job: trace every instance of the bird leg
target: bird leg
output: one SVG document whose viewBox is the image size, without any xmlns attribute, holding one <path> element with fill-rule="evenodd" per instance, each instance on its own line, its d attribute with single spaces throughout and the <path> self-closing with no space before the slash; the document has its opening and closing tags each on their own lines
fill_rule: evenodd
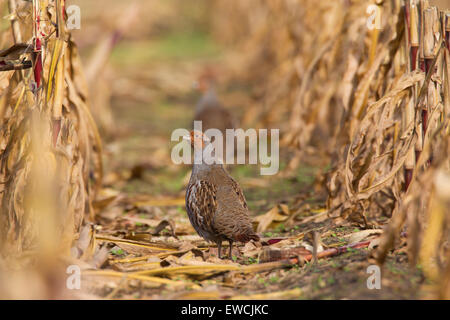
<svg viewBox="0 0 450 320">
<path fill-rule="evenodd" d="M 221 257 L 221 249 L 222 241 L 219 241 L 218 244 L 218 255 L 219 259 L 223 259 Z"/>
<path fill-rule="evenodd" d="M 229 259 L 232 260 L 232 251 L 233 241 L 229 240 Z"/>
</svg>

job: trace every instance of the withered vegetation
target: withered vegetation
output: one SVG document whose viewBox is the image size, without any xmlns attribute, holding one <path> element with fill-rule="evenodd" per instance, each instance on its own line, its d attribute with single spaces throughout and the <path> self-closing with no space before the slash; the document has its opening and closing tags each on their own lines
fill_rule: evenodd
<svg viewBox="0 0 450 320">
<path fill-rule="evenodd" d="M 65 0 L 0 1 L 5 18 L 0 37 L 1 201 L 0 222 L 0 269 L 0 297 L 166 299 L 429 298 L 450 299 L 450 99 L 450 4 L 445 1 L 409 0 L 371 1 L 239 0 L 189 1 L 176 0 L 129 4 L 109 0 L 111 10 L 102 10 L 105 1 L 79 1 L 87 11 L 81 31 L 66 30 Z M 170 158 L 170 133 L 174 128 L 190 126 L 195 104 L 192 83 L 205 67 L 217 70 L 219 94 L 227 107 L 239 117 L 244 128 L 280 128 L 282 171 L 275 177 L 260 177 L 251 166 L 233 166 L 228 169 L 242 186 L 254 216 L 254 228 L 263 239 L 234 249 L 232 260 L 217 259 L 217 248 L 197 236 L 187 217 L 184 206 L 184 194 L 189 168 L 174 165 Z M 76 264 L 82 271 L 82 291 L 65 290 L 65 267 Z M 366 285 L 368 265 L 376 264 L 383 268 L 382 290 L 369 290 Z M 37 284 L 27 289 L 30 280 Z"/>
</svg>

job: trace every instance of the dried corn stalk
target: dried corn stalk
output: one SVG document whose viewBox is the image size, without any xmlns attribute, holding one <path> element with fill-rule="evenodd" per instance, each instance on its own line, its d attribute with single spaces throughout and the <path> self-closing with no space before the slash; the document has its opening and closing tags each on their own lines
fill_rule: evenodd
<svg viewBox="0 0 450 320">
<path fill-rule="evenodd" d="M 280 128 L 284 144 L 300 151 L 298 155 L 305 154 L 308 149 L 328 154 L 332 161 L 332 170 L 328 177 L 328 208 L 331 215 L 368 227 L 378 224 L 380 215 L 391 218 L 379 249 L 374 253 L 381 264 L 403 227 L 407 227 L 410 264 L 421 263 L 428 278 L 434 280 L 439 275 L 446 274 L 446 286 L 440 294 L 447 297 L 449 291 L 448 206 L 440 195 L 446 184 L 435 180 L 448 175 L 450 153 L 448 148 L 449 128 L 449 76 L 450 14 L 432 6 L 427 0 L 359 1 L 314 1 L 298 0 L 261 1 L 255 0 L 243 2 L 216 0 L 220 15 L 212 19 L 217 31 L 227 39 L 237 39 L 237 47 L 246 54 L 240 60 L 232 56 L 231 64 L 236 65 L 237 75 L 254 83 L 255 106 L 247 112 L 257 121 L 256 125 Z M 380 20 L 376 15 L 374 28 L 368 28 L 371 11 L 380 14 Z M 239 17 L 239 31 L 229 27 L 234 16 Z"/>
<path fill-rule="evenodd" d="M 40 248 L 51 250 L 61 245 L 67 250 L 85 218 L 93 218 L 92 203 L 100 183 L 102 172 L 100 139 L 88 107 L 86 88 L 76 47 L 65 27 L 64 0 L 36 0 L 29 2 L 9 0 L 11 27 L 13 37 L 8 40 L 9 46 L 20 45 L 28 49 L 18 53 L 15 60 L 6 60 L 9 65 L 21 59 L 32 60 L 32 69 L 12 71 L 0 73 L 3 85 L 1 91 L 1 132 L 0 175 L 2 183 L 0 222 L 0 243 L 5 255 Z"/>
</svg>

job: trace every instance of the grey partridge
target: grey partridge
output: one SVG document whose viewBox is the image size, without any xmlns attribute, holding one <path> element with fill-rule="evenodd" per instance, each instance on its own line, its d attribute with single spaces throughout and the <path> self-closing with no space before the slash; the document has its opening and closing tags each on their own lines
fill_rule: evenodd
<svg viewBox="0 0 450 320">
<path fill-rule="evenodd" d="M 216 87 L 216 82 L 214 73 L 210 70 L 206 70 L 200 77 L 197 84 L 198 88 L 203 94 L 196 106 L 194 117 L 194 121 L 202 121 L 202 129 L 204 133 L 209 129 L 219 129 L 225 137 L 226 129 L 235 129 L 237 126 L 237 121 L 230 111 L 225 108 L 218 98 L 215 87 Z"/>
<path fill-rule="evenodd" d="M 246 243 L 251 240 L 259 241 L 259 236 L 254 232 L 249 214 L 249 210 L 242 190 L 238 183 L 229 175 L 220 162 L 209 164 L 211 161 L 198 161 L 202 155 L 203 149 L 210 143 L 210 139 L 202 133 L 197 131 L 192 131 L 188 138 L 194 148 L 194 164 L 190 180 L 187 188 L 185 197 L 187 213 L 190 221 L 197 233 L 206 240 L 216 243 L 218 247 L 218 255 L 221 259 L 221 249 L 222 241 L 228 241 L 230 246 L 229 251 L 229 257 L 232 258 L 232 246 L 235 241 Z"/>
</svg>

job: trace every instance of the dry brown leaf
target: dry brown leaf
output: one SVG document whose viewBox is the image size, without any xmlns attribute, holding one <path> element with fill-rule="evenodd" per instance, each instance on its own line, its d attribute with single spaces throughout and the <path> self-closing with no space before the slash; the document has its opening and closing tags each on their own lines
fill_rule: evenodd
<svg viewBox="0 0 450 320">
<path fill-rule="evenodd" d="M 371 229 L 367 230 L 364 230 L 353 233 L 350 234 L 345 236 L 345 238 L 348 238 L 348 243 L 351 244 L 362 241 L 363 240 L 373 235 L 378 235 L 383 233 L 383 230 L 381 229 Z"/>
<path fill-rule="evenodd" d="M 252 221 L 257 224 L 257 232 L 260 233 L 275 227 L 279 224 L 286 221 L 290 216 L 290 212 L 288 206 L 283 204 L 281 204 L 276 206 L 266 213 L 260 216 L 256 216 Z"/>
</svg>

